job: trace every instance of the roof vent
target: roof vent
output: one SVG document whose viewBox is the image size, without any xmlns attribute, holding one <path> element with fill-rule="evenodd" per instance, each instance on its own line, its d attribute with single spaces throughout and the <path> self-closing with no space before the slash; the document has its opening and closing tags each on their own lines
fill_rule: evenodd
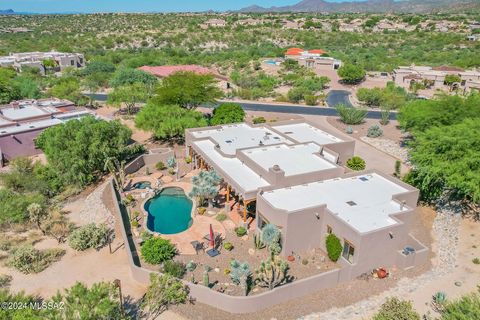
<svg viewBox="0 0 480 320">
<path fill-rule="evenodd" d="M 347 201 L 346 203 L 350 206 L 355 206 L 358 204 L 356 202 L 352 201 Z"/>
<path fill-rule="evenodd" d="M 366 177 L 360 177 L 359 179 L 362 181 L 367 182 L 365 181 L 369 181 L 370 180 Z"/>
<path fill-rule="evenodd" d="M 275 171 L 280 171 L 281 169 L 279 165 L 277 164 L 276 164 L 271 168 Z"/>
</svg>

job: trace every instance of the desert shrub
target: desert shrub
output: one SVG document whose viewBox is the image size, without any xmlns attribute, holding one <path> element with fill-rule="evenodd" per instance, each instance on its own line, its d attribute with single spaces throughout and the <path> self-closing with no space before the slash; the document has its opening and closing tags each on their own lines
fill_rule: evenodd
<svg viewBox="0 0 480 320">
<path fill-rule="evenodd" d="M 305 103 L 310 106 L 314 106 L 318 104 L 318 97 L 314 95 L 304 95 Z"/>
<path fill-rule="evenodd" d="M 161 170 L 163 170 L 167 168 L 165 165 L 166 164 L 161 161 L 158 161 L 155 165 L 155 169 L 156 169 L 160 171 Z"/>
<path fill-rule="evenodd" d="M 159 264 L 168 260 L 172 259 L 176 253 L 176 249 L 174 245 L 168 240 L 155 237 L 153 237 L 145 241 L 141 248 L 141 254 L 143 258 L 147 263 L 154 264 Z"/>
<path fill-rule="evenodd" d="M 144 231 L 141 232 L 140 237 L 144 242 L 153 237 L 153 236 L 154 235 L 149 232 L 144 230 Z"/>
<path fill-rule="evenodd" d="M 223 244 L 224 249 L 228 251 L 234 250 L 233 249 L 234 247 L 232 243 L 228 242 L 227 242 Z"/>
<path fill-rule="evenodd" d="M 200 215 L 204 215 L 206 211 L 206 208 L 204 207 L 198 207 L 197 209 L 197 213 Z"/>
<path fill-rule="evenodd" d="M 227 215 L 224 213 L 220 213 L 214 218 L 218 221 L 221 222 L 226 220 L 227 219 Z"/>
<path fill-rule="evenodd" d="M 399 299 L 394 297 L 393 298 L 389 298 L 386 302 L 382 304 L 378 313 L 374 315 L 373 320 L 420 320 L 420 316 L 413 308 L 411 302 L 399 300 Z"/>
<path fill-rule="evenodd" d="M 247 234 L 247 230 L 243 227 L 238 227 L 234 229 L 236 230 L 235 231 L 238 237 L 241 237 Z"/>
<path fill-rule="evenodd" d="M 355 171 L 360 171 L 365 169 L 366 168 L 366 164 L 364 160 L 361 158 L 357 156 L 355 156 L 347 160 L 347 167 Z"/>
<path fill-rule="evenodd" d="M 375 138 L 379 137 L 383 135 L 383 131 L 379 126 L 375 124 L 375 125 L 370 126 L 367 133 L 367 137 Z"/>
<path fill-rule="evenodd" d="M 12 280 L 12 276 L 11 276 L 7 274 L 1 274 L 0 277 L 0 289 L 9 287 Z"/>
<path fill-rule="evenodd" d="M 171 260 L 168 260 L 164 262 L 162 270 L 163 273 L 166 273 L 177 278 L 183 278 L 184 275 L 186 271 L 186 267 L 184 263 Z"/>
<path fill-rule="evenodd" d="M 347 126 L 346 131 L 347 134 L 353 134 L 353 128 L 351 126 Z"/>
<path fill-rule="evenodd" d="M 339 258 L 342 252 L 342 247 L 341 243 L 339 239 L 336 235 L 332 234 L 328 234 L 326 238 L 326 247 L 328 256 L 332 261 L 336 262 Z"/>
<path fill-rule="evenodd" d="M 452 301 L 445 304 L 443 309 L 441 313 L 441 320 L 463 320 L 478 319 L 480 312 L 480 286 L 478 292 L 471 293 L 463 296 L 457 300 Z"/>
<path fill-rule="evenodd" d="M 68 238 L 69 246 L 78 251 L 83 251 L 92 248 L 98 249 L 102 247 L 108 243 L 108 237 L 112 231 L 104 224 L 96 225 L 93 223 L 91 223 L 78 228 L 72 231 Z"/>
<path fill-rule="evenodd" d="M 30 245 L 28 245 L 17 248 L 9 258 L 7 262 L 7 265 L 16 269 L 25 274 L 36 273 L 40 272 L 44 270 L 50 265 L 54 262 L 59 260 L 65 253 L 65 250 L 61 249 L 57 249 L 39 250 Z"/>
<path fill-rule="evenodd" d="M 263 117 L 256 117 L 252 119 L 253 124 L 255 124 L 266 123 L 266 119 Z"/>
<path fill-rule="evenodd" d="M 350 125 L 354 125 L 362 123 L 368 112 L 367 110 L 350 107 L 348 107 L 342 104 L 339 104 L 335 107 L 339 115 L 341 121 L 346 124 Z"/>
</svg>

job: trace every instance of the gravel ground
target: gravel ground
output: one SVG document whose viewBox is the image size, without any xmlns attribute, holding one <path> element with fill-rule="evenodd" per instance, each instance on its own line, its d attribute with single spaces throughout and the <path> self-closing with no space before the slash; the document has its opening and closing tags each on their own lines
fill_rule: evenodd
<svg viewBox="0 0 480 320">
<path fill-rule="evenodd" d="M 366 136 L 359 138 L 363 141 L 382 151 L 395 157 L 401 160 L 404 164 L 410 165 L 408 157 L 408 151 L 406 147 L 401 147 L 399 143 L 395 141 L 389 139 L 381 138 L 372 138 Z"/>
</svg>

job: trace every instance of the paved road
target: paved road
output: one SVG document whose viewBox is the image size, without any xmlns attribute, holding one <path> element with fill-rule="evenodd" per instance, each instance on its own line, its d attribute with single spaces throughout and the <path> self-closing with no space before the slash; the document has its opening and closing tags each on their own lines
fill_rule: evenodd
<svg viewBox="0 0 480 320">
<path fill-rule="evenodd" d="M 331 116 L 335 116 L 338 114 L 334 108 L 326 107 L 299 106 L 295 105 L 269 104 L 251 103 L 247 103 L 243 102 L 238 104 L 240 104 L 244 110 L 249 111 L 273 112 L 280 113 L 288 113 L 302 115 L 310 115 Z M 371 119 L 381 119 L 381 111 L 368 111 L 366 118 Z M 90 94 L 94 99 L 98 101 L 107 101 L 107 94 Z M 390 119 L 395 121 L 396 117 L 396 113 L 391 112 Z"/>
<path fill-rule="evenodd" d="M 334 107 L 338 104 L 343 104 L 349 107 L 353 107 L 353 106 L 350 101 L 349 96 L 351 94 L 349 91 L 343 90 L 332 90 L 327 94 L 326 101 L 328 106 L 333 108 Z"/>
</svg>

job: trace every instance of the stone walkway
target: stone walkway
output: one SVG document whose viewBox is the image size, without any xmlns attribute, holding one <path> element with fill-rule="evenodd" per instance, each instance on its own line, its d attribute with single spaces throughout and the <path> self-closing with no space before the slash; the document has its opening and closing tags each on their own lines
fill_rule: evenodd
<svg viewBox="0 0 480 320">
<path fill-rule="evenodd" d="M 436 240 L 436 245 L 433 249 L 436 254 L 433 268 L 425 273 L 415 278 L 403 278 L 399 280 L 397 285 L 381 294 L 359 302 L 344 308 L 335 308 L 323 313 L 316 313 L 305 316 L 299 319 L 309 320 L 328 319 L 365 319 L 372 315 L 385 301 L 389 297 L 397 297 L 401 299 L 405 299 L 406 295 L 439 278 L 452 272 L 455 267 L 458 253 L 458 247 L 459 225 L 461 219 L 460 215 L 444 210 L 438 212 L 434 222 L 432 231 Z"/>
</svg>

